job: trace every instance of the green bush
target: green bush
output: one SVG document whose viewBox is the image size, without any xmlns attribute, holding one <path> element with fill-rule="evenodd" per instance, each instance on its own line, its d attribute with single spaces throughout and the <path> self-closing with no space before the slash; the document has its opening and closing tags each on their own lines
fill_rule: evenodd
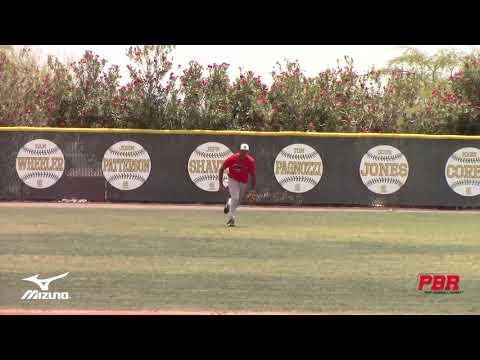
<svg viewBox="0 0 480 360">
<path fill-rule="evenodd" d="M 122 86 L 119 68 L 89 51 L 79 60 L 66 64 L 50 56 L 46 65 L 40 64 L 32 52 L 26 49 L 0 48 L 0 126 L 26 125 L 37 126 L 101 127 L 168 129 L 230 129 L 268 131 L 286 130 L 344 132 L 398 132 L 436 134 L 480 134 L 480 57 L 475 53 L 464 55 L 451 51 L 442 51 L 430 57 L 410 48 L 383 69 L 373 69 L 361 75 L 354 70 L 353 59 L 345 57 L 344 64 L 323 71 L 312 77 L 307 77 L 298 62 L 278 63 L 272 74 L 272 84 L 269 88 L 254 72 L 241 70 L 239 76 L 232 81 L 228 75 L 229 64 L 212 64 L 205 68 L 193 60 L 178 76 L 172 68 L 172 56 L 174 48 L 170 46 L 149 45 L 130 47 L 127 54 L 130 61 L 128 82 Z"/>
</svg>

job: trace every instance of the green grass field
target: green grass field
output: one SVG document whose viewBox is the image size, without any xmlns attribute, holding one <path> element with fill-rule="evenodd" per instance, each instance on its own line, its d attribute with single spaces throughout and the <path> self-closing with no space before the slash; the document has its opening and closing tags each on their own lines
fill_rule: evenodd
<svg viewBox="0 0 480 360">
<path fill-rule="evenodd" d="M 423 213 L 336 211 L 273 211 L 239 210 L 236 228 L 226 228 L 221 206 L 216 209 L 178 209 L 0 208 L 0 308 L 51 309 L 179 310 L 317 312 L 340 313 L 480 313 L 480 264 L 479 213 Z M 416 291 L 417 275 L 422 272 L 448 272 L 461 274 L 461 294 L 426 294 Z M 64 273 L 71 272 L 66 278 L 52 283 L 50 291 L 69 291 L 71 300 L 19 300 L 26 290 L 37 288 L 34 284 L 20 279 L 36 274 L 44 278 Z"/>
</svg>

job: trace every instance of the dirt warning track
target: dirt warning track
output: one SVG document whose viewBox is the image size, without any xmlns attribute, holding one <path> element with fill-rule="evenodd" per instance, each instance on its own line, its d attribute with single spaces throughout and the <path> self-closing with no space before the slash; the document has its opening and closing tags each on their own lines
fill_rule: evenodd
<svg viewBox="0 0 480 360">
<path fill-rule="evenodd" d="M 49 202 L 0 202 L 0 208 L 91 208 L 114 209 L 170 209 L 174 210 L 178 209 L 187 210 L 210 210 L 223 209 L 223 205 L 219 204 L 210 205 L 204 204 L 169 204 L 147 203 L 93 203 L 95 202 L 79 203 Z M 446 209 L 405 208 L 371 207 L 341 207 L 295 206 L 275 206 L 253 205 L 242 205 L 239 209 L 243 211 L 308 211 L 331 212 L 386 212 L 409 213 L 426 213 L 430 212 L 451 213 L 476 213 L 480 214 L 480 209 L 464 209 L 460 210 Z"/>
<path fill-rule="evenodd" d="M 335 315 L 328 313 L 298 313 L 294 312 L 290 313 L 286 312 L 232 312 L 210 311 L 187 311 L 165 310 L 160 310 L 156 311 L 152 310 L 140 310 L 136 311 L 130 310 L 48 310 L 14 309 L 0 309 L 0 315 L 62 315 L 75 315 L 108 316 L 149 316 L 153 315 L 168 316 L 177 316 L 181 315 L 185 316 L 212 315 Z"/>
</svg>

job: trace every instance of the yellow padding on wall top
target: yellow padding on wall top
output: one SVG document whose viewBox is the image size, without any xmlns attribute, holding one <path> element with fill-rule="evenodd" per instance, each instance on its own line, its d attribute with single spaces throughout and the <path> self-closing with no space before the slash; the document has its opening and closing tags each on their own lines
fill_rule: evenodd
<svg viewBox="0 0 480 360">
<path fill-rule="evenodd" d="M 280 132 L 262 131 L 210 130 L 160 130 L 146 129 L 90 128 L 64 128 L 42 127 L 29 127 L 21 126 L 19 127 L 0 127 L 0 132 L 46 132 L 69 133 L 87 133 L 110 134 L 146 134 L 169 135 L 226 135 L 249 136 L 259 136 L 282 137 L 286 136 L 307 137 L 332 138 L 388 138 L 433 139 L 473 140 L 480 140 L 480 136 L 452 135 L 437 135 L 415 134 L 391 133 L 339 133 L 317 132 L 281 131 Z"/>
</svg>

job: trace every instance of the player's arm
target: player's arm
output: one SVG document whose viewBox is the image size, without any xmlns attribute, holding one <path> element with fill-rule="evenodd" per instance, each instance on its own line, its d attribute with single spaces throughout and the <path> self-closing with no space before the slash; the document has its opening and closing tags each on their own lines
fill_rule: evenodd
<svg viewBox="0 0 480 360">
<path fill-rule="evenodd" d="M 254 203 L 256 200 L 256 176 L 255 167 L 253 163 L 253 168 L 251 169 L 250 170 L 251 186 L 251 190 L 246 192 L 243 198 L 243 199 L 247 198 L 250 203 Z"/>
<path fill-rule="evenodd" d="M 219 182 L 219 191 L 221 191 L 225 190 L 223 183 L 223 176 L 225 168 L 225 164 L 226 163 L 222 164 L 219 170 L 219 178 L 218 176 Z"/>
<path fill-rule="evenodd" d="M 256 173 L 254 172 L 252 173 L 251 174 L 251 190 L 255 191 L 256 187 Z"/>
<path fill-rule="evenodd" d="M 251 181 L 251 189 L 246 196 L 247 196 L 250 202 L 255 202 L 256 200 L 256 167 L 255 162 L 253 162 L 249 170 Z"/>
<path fill-rule="evenodd" d="M 223 184 L 223 178 L 224 170 L 232 165 L 233 157 L 231 156 L 227 158 L 221 166 L 219 170 L 219 191 L 224 191 L 225 189 L 224 185 Z"/>
<path fill-rule="evenodd" d="M 255 161 L 254 161 L 251 166 L 250 172 L 252 181 L 252 188 L 251 188 L 254 192 L 256 189 L 256 166 Z"/>
</svg>

